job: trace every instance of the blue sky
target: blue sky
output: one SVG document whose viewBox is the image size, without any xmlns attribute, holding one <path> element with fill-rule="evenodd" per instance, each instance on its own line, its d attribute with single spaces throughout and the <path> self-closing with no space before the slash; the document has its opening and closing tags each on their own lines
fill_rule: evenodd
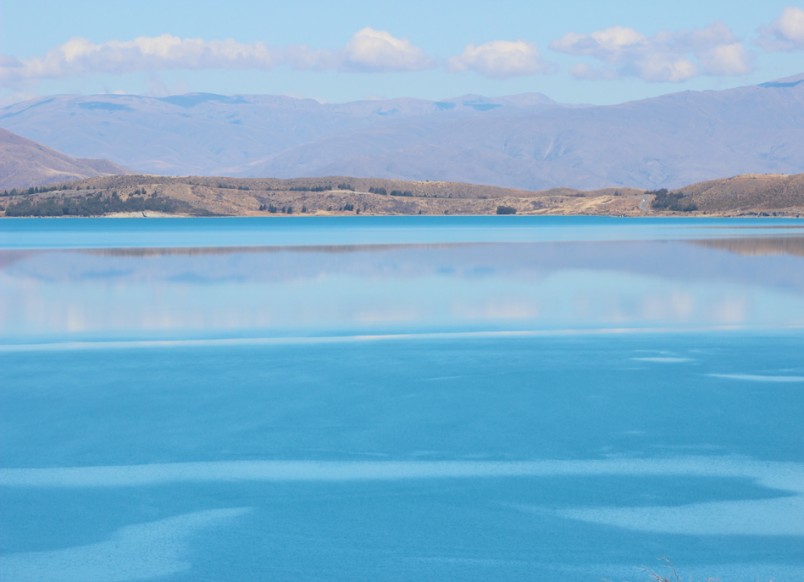
<svg viewBox="0 0 804 582">
<path fill-rule="evenodd" d="M 613 103 L 683 90 L 722 89 L 804 73 L 804 5 L 788 1 L 682 0 L 661 3 L 621 0 L 543 2 L 507 0 L 486 3 L 410 0 L 396 3 L 358 0 L 288 2 L 151 0 L 100 2 L 96 0 L 4 0 L 0 6 L 0 104 L 48 94 L 117 92 L 158 95 L 193 92 L 284 94 L 335 102 L 369 98 L 414 97 L 437 99 L 472 93 L 494 96 L 537 91 L 564 102 Z"/>
</svg>

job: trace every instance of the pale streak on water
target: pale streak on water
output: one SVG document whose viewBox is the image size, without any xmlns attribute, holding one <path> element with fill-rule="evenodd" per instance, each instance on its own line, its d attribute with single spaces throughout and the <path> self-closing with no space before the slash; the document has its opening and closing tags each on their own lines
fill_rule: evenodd
<svg viewBox="0 0 804 582">
<path fill-rule="evenodd" d="M 804 410 L 804 224 L 788 220 L 663 220 L 391 217 L 374 219 L 168 220 L 18 220 L 0 222 L 0 579 L 20 580 L 273 579 L 646 580 L 642 567 L 662 570 L 657 558 L 668 555 L 686 579 L 804 579 L 804 450 L 800 419 Z"/>
</svg>

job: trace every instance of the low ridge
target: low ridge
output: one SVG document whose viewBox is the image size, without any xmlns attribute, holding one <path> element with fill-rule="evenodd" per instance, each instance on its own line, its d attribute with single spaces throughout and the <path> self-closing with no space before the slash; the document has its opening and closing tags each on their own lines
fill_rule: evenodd
<svg viewBox="0 0 804 582">
<path fill-rule="evenodd" d="M 647 191 L 635 188 L 612 188 L 584 191 L 567 188 L 533 191 L 443 181 L 413 181 L 343 177 L 280 179 L 247 179 L 216 177 L 168 177 L 148 175 L 106 176 L 27 190 L 0 192 L 0 207 L 6 216 L 88 216 L 111 215 L 151 216 L 157 215 L 214 216 L 329 215 L 453 215 L 492 214 L 648 216 L 652 215 L 723 216 L 804 216 L 804 174 L 791 175 L 746 175 L 694 184 L 675 190 Z"/>
<path fill-rule="evenodd" d="M 3 129 L 0 129 L 0 189 L 26 188 L 81 179 L 95 176 L 128 173 L 125 168 L 107 160 L 74 158 Z"/>
</svg>

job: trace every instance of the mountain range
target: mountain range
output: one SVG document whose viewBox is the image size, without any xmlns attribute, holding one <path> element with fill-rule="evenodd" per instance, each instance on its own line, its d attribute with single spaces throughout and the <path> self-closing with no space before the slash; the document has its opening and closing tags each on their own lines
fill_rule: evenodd
<svg viewBox="0 0 804 582">
<path fill-rule="evenodd" d="M 7 189 L 24 188 L 99 176 L 126 174 L 126 169 L 107 160 L 74 158 L 0 128 L 0 188 Z"/>
<path fill-rule="evenodd" d="M 286 97 L 251 95 L 226 96 L 201 93 L 157 98 L 131 95 L 52 96 L 0 108 L 0 126 L 78 158 L 106 158 L 135 172 L 171 175 L 217 175 L 237 177 L 289 177 L 343 175 L 394 179 L 458 181 L 530 189 L 565 187 L 586 189 L 607 187 L 672 188 L 691 183 L 745 173 L 797 173 L 804 170 L 804 75 L 758 85 L 718 91 L 684 92 L 610 106 L 564 105 L 538 93 L 496 98 L 472 95 L 439 101 L 412 99 L 375 100 L 336 104 Z"/>
</svg>

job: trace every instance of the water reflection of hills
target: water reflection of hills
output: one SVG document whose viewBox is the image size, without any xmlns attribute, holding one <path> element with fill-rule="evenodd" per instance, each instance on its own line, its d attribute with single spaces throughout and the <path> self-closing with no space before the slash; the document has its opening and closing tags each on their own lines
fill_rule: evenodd
<svg viewBox="0 0 804 582">
<path fill-rule="evenodd" d="M 688 241 L 494 243 L 297 247 L 0 251 L 0 333 L 22 337 L 85 334 L 147 337 L 151 334 L 220 333 L 225 335 L 366 332 L 396 332 L 408 330 L 592 328 L 658 326 L 749 326 L 804 325 L 804 257 L 791 253 L 764 255 L 740 254 L 719 246 Z"/>
<path fill-rule="evenodd" d="M 778 255 L 786 254 L 800 256 L 804 256 L 804 237 L 791 237 L 789 238 L 755 238 L 733 239 L 718 239 L 695 241 L 695 243 L 709 248 L 723 250 L 746 256 L 755 256 Z"/>
<path fill-rule="evenodd" d="M 750 239 L 685 241 L 498 243 L 217 248 L 125 249 L 0 252 L 0 271 L 8 277 L 46 281 L 76 282 L 105 280 L 111 283 L 176 283 L 271 282 L 315 280 L 325 277 L 393 278 L 441 277 L 474 279 L 491 276 L 537 281 L 556 273 L 577 270 L 598 272 L 602 276 L 607 272 L 666 278 L 675 281 L 724 281 L 804 291 L 804 238 Z"/>
<path fill-rule="evenodd" d="M 98 255 L 143 257 L 179 255 L 189 256 L 208 255 L 255 254 L 268 254 L 281 252 L 314 253 L 337 253 L 366 252 L 402 249 L 414 246 L 418 248 L 448 248 L 458 246 L 462 243 L 446 243 L 442 244 L 407 245 L 403 244 L 335 245 L 276 246 L 217 247 L 187 247 L 165 248 L 128 248 L 88 249 L 82 252 Z"/>
</svg>

